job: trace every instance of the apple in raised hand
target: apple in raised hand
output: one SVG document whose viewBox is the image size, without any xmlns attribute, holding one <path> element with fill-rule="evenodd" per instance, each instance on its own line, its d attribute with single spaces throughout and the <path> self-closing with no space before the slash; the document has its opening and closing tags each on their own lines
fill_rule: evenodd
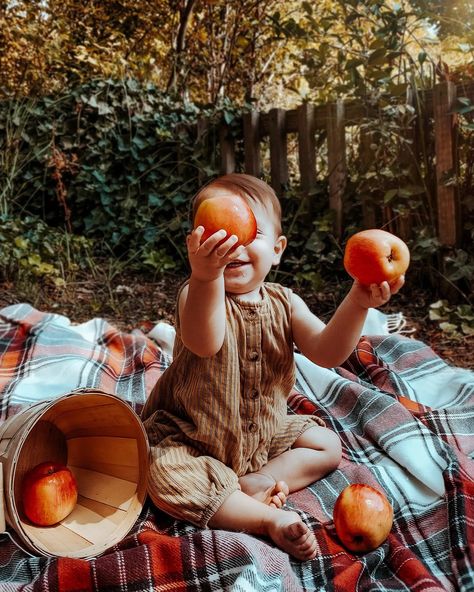
<svg viewBox="0 0 474 592">
<path fill-rule="evenodd" d="M 78 492 L 76 480 L 69 468 L 58 463 L 47 461 L 37 465 L 27 472 L 22 483 L 22 501 L 24 514 L 32 523 L 42 526 L 48 526 L 58 523 L 71 513 L 77 502 Z"/>
<path fill-rule="evenodd" d="M 217 196 L 206 198 L 200 203 L 197 209 L 194 221 L 194 227 L 203 226 L 205 230 L 202 239 L 203 242 L 213 234 L 222 229 L 227 230 L 227 238 L 231 235 L 236 235 L 238 239 L 238 244 L 247 245 L 255 239 L 257 231 L 257 225 L 255 217 L 251 209 L 244 199 L 236 195 L 234 196 L 227 195 Z"/>
<path fill-rule="evenodd" d="M 385 541 L 391 529 L 393 521 L 393 508 L 383 493 L 366 484 L 356 483 L 348 486 L 341 492 L 336 501 L 333 512 L 333 519 L 337 534 L 343 545 L 348 549 L 354 552 L 367 552 L 375 549 Z"/>
<path fill-rule="evenodd" d="M 386 231 L 379 229 L 369 229 L 357 233 L 350 237 L 346 245 L 344 255 L 344 266 L 349 275 L 364 285 L 379 284 L 384 281 L 391 282 L 405 273 L 410 261 L 410 254 L 407 245 L 398 237 Z"/>
</svg>

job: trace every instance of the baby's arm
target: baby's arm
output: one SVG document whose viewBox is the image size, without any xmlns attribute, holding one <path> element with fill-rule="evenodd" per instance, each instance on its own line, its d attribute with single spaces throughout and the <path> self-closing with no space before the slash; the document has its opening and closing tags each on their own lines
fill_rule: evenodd
<svg viewBox="0 0 474 592">
<path fill-rule="evenodd" d="M 188 256 L 191 268 L 191 274 L 188 285 L 181 292 L 179 303 L 181 338 L 185 346 L 198 356 L 209 357 L 217 353 L 222 346 L 225 332 L 225 307 L 224 270 L 226 265 L 241 254 L 243 247 L 239 247 L 232 251 L 238 239 L 233 235 L 227 238 L 223 243 L 219 244 L 226 236 L 226 232 L 222 230 L 218 231 L 201 244 L 204 228 L 200 226 L 194 230 L 187 238 Z"/>
<path fill-rule="evenodd" d="M 347 295 L 330 320 L 326 325 L 312 313 L 302 299 L 293 293 L 292 310 L 292 325 L 294 342 L 303 354 L 318 365 L 325 367 L 334 367 L 343 363 L 352 352 L 358 342 L 369 308 L 379 306 L 387 302 L 402 286 L 405 278 L 402 276 L 390 286 L 387 282 L 369 287 L 363 286 L 356 281 Z"/>
</svg>

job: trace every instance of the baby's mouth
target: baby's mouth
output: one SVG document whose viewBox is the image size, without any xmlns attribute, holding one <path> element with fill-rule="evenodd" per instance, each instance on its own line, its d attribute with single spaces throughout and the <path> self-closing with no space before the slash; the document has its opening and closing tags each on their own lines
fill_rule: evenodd
<svg viewBox="0 0 474 592">
<path fill-rule="evenodd" d="M 240 267 L 247 264 L 247 262 L 239 261 L 232 261 L 226 265 L 226 268 L 228 268 L 232 269 Z"/>
</svg>

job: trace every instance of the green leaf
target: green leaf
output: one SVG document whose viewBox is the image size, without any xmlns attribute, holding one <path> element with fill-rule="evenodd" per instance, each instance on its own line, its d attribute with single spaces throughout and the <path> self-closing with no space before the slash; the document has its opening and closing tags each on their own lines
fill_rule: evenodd
<svg viewBox="0 0 474 592">
<path fill-rule="evenodd" d="M 425 191 L 423 187 L 418 185 L 408 185 L 404 187 L 399 189 L 399 195 L 402 197 L 408 197 L 410 196 L 423 194 Z"/>
<path fill-rule="evenodd" d="M 434 303 L 433 302 L 430 306 L 431 309 L 437 309 L 446 307 L 447 303 L 447 300 L 439 300 Z"/>
<path fill-rule="evenodd" d="M 374 50 L 369 56 L 368 60 L 368 64 L 372 66 L 381 65 L 385 63 L 386 61 L 387 50 L 384 48 L 381 48 Z"/>
<path fill-rule="evenodd" d="M 453 334 L 457 333 L 458 329 L 457 325 L 454 324 L 449 322 L 443 322 L 439 325 L 442 331 L 449 334 Z"/>
<path fill-rule="evenodd" d="M 101 171 L 97 170 L 94 170 L 92 174 L 99 182 L 104 183 L 106 182 L 106 179 L 104 175 Z"/>
<path fill-rule="evenodd" d="M 465 323 L 461 323 L 461 328 L 464 334 L 470 336 L 474 335 L 474 327 Z"/>
<path fill-rule="evenodd" d="M 383 199 L 384 203 L 389 203 L 398 193 L 398 189 L 389 189 L 385 194 Z"/>
<path fill-rule="evenodd" d="M 113 113 L 113 109 L 106 103 L 102 101 L 101 100 L 98 104 L 98 114 L 100 115 L 104 115 L 108 114 Z"/>
<path fill-rule="evenodd" d="M 158 207 L 162 205 L 163 203 L 163 198 L 158 195 L 152 193 L 148 195 L 148 202 L 150 206 L 154 207 Z"/>
</svg>

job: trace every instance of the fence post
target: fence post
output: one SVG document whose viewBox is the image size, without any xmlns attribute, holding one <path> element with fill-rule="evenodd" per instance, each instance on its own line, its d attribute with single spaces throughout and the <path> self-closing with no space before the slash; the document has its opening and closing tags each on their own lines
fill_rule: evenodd
<svg viewBox="0 0 474 592">
<path fill-rule="evenodd" d="M 277 195 L 281 195 L 284 186 L 288 181 L 287 141 L 286 128 L 286 113 L 284 109 L 275 108 L 269 111 L 270 127 L 270 151 L 271 173 L 271 183 Z"/>
<path fill-rule="evenodd" d="M 246 173 L 254 176 L 259 177 L 261 173 L 260 148 L 260 112 L 253 110 L 244 114 L 243 119 L 244 147 L 244 165 Z"/>
<path fill-rule="evenodd" d="M 369 132 L 364 127 L 360 127 L 359 142 L 360 158 L 362 173 L 366 173 L 369 169 L 374 159 L 374 151 L 370 146 L 374 142 L 373 137 L 373 132 Z M 377 226 L 377 219 L 375 206 L 371 195 L 365 192 L 361 196 L 363 224 L 365 229 L 376 228 Z"/>
<path fill-rule="evenodd" d="M 453 112 L 456 99 L 456 85 L 450 81 L 435 85 L 433 89 L 433 105 L 436 163 L 437 206 L 438 212 L 438 236 L 441 244 L 445 246 L 454 246 L 460 243 L 460 206 L 455 184 L 446 185 L 447 179 L 457 175 L 455 152 L 457 136 L 456 116 Z"/>
<path fill-rule="evenodd" d="M 343 197 L 346 181 L 346 150 L 345 135 L 344 112 L 344 104 L 342 100 L 339 100 L 335 103 L 328 104 L 327 109 L 327 131 L 328 153 L 329 183 L 329 203 L 330 207 L 335 213 L 335 217 L 334 230 L 337 237 L 341 237 L 342 233 L 342 215 Z"/>
<path fill-rule="evenodd" d="M 221 174 L 227 174 L 235 171 L 235 147 L 233 139 L 229 133 L 229 128 L 227 124 L 221 123 L 219 127 L 219 139 L 221 155 L 221 164 L 220 168 Z"/>
<path fill-rule="evenodd" d="M 199 117 L 197 121 L 197 135 L 196 142 L 202 149 L 205 154 L 210 154 L 209 147 L 209 119 L 206 117 Z M 199 169 L 198 178 L 200 186 L 205 182 L 206 178 L 205 172 Z"/>
<path fill-rule="evenodd" d="M 316 157 L 314 115 L 314 105 L 308 103 L 304 103 L 297 108 L 298 134 L 298 143 L 299 159 L 300 181 L 303 192 L 308 193 L 313 189 L 316 184 Z"/>
<path fill-rule="evenodd" d="M 409 172 L 408 178 L 418 177 L 419 173 L 416 172 L 416 168 L 414 163 L 415 155 L 415 139 L 416 121 L 410 121 L 409 125 L 405 127 L 402 133 L 402 142 L 405 143 L 401 151 L 400 157 L 402 162 Z M 396 219 L 396 224 L 397 234 L 404 240 L 410 239 L 412 232 L 412 211 L 407 207 Z M 406 106 L 414 107 L 414 94 L 413 87 L 409 85 L 406 92 Z"/>
</svg>

